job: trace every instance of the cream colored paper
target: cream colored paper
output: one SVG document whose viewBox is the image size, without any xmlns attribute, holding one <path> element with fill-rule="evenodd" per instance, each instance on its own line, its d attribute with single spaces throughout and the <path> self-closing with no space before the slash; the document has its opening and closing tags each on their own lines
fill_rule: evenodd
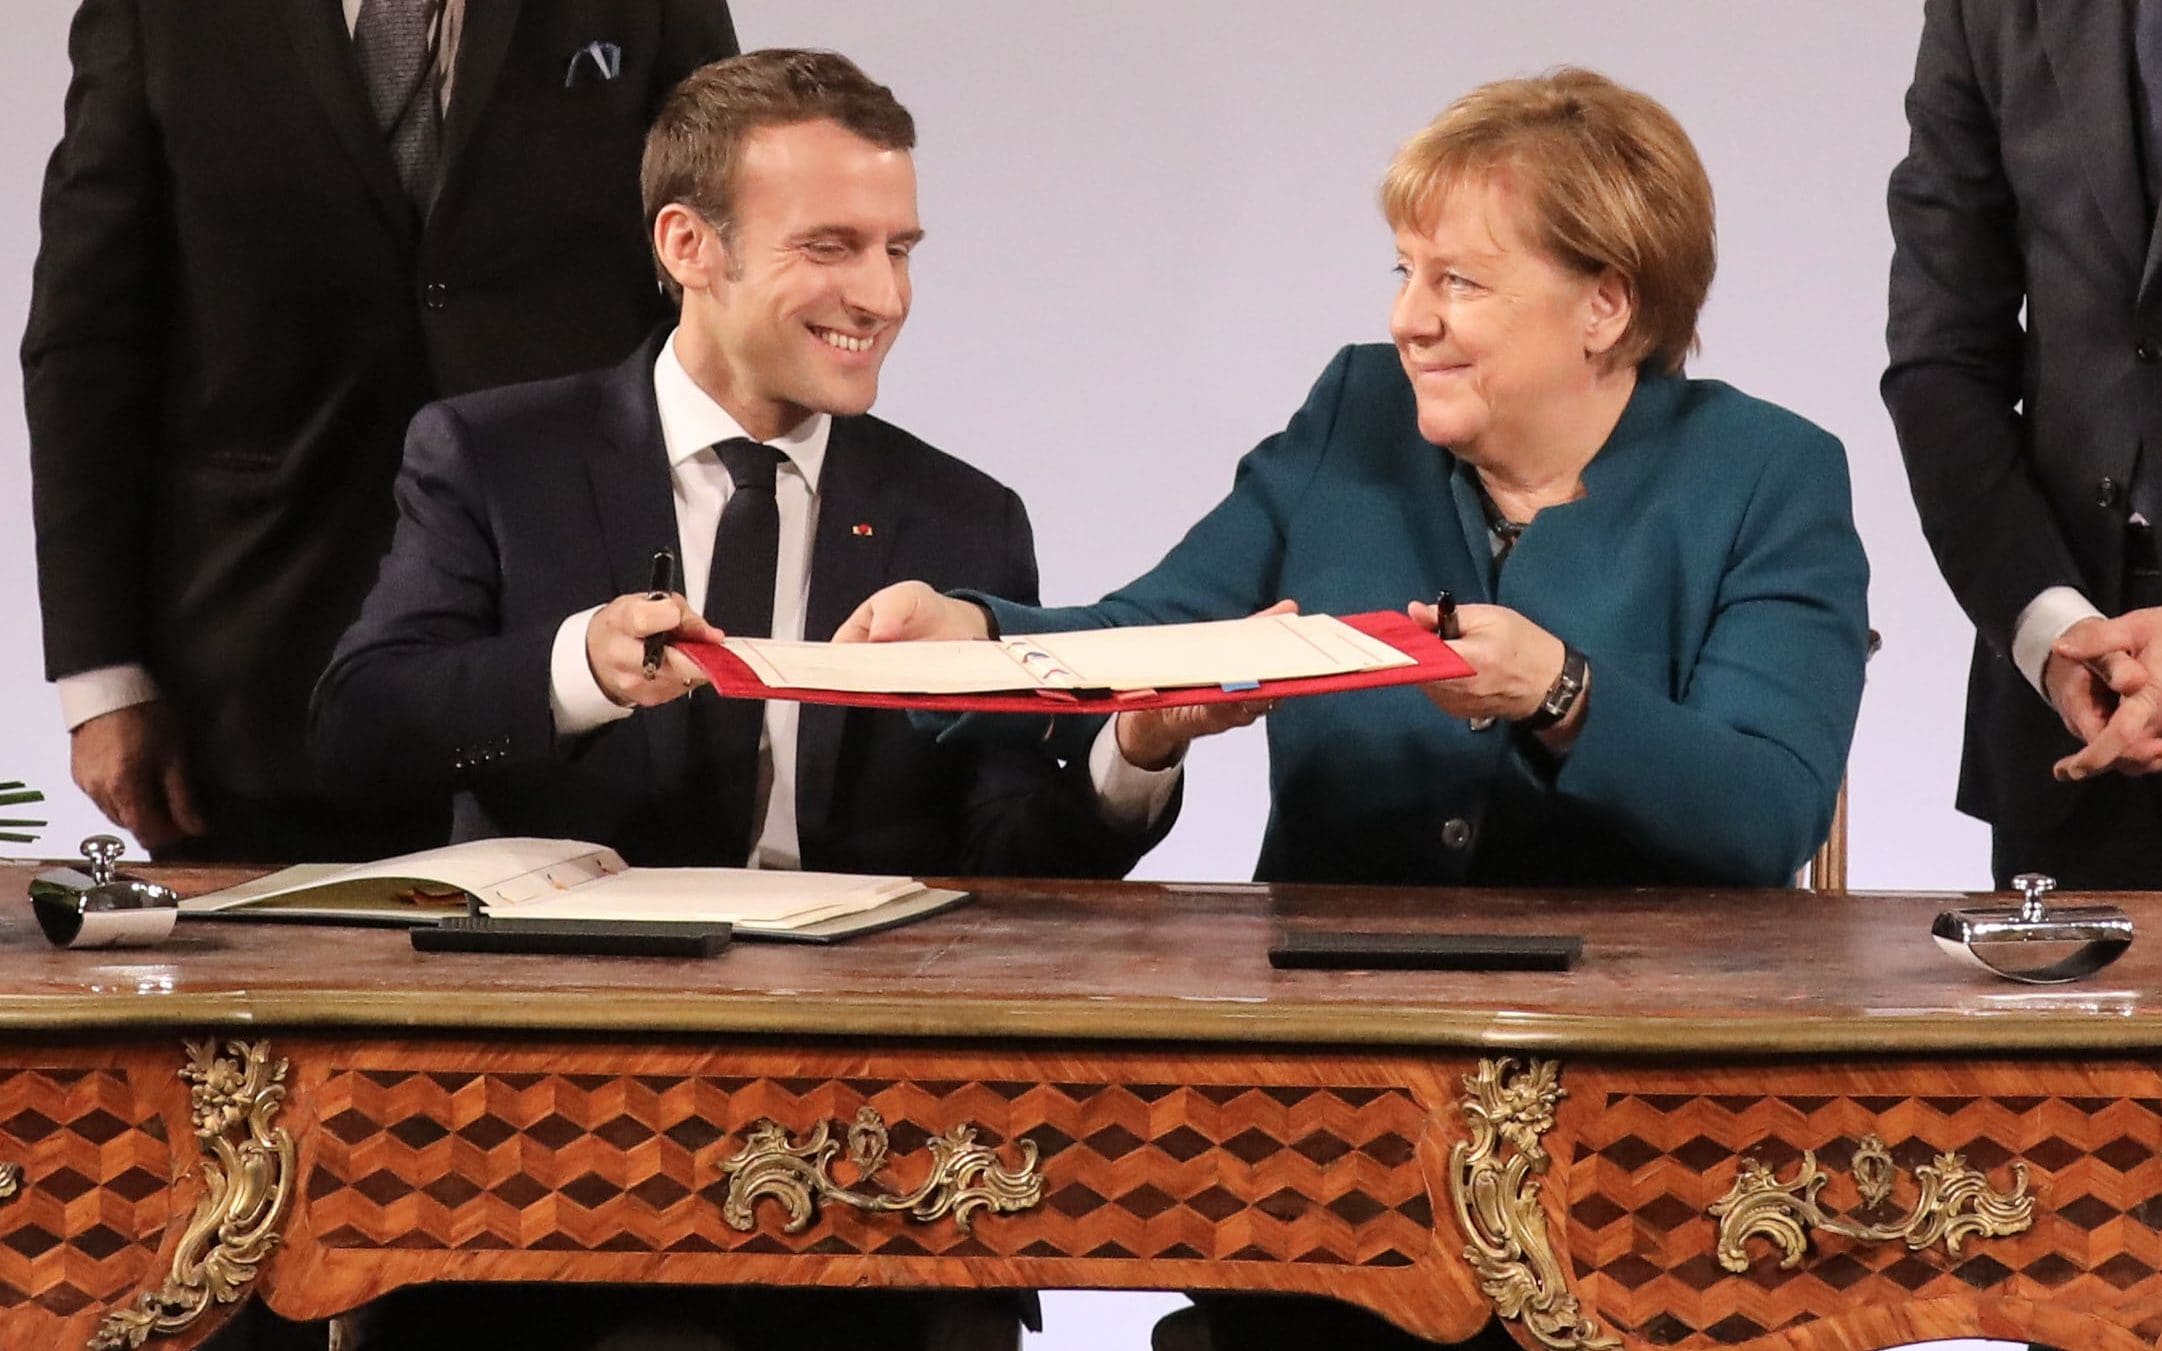
<svg viewBox="0 0 2162 1351">
<path fill-rule="evenodd" d="M 1234 620 L 1027 635 L 995 641 L 935 641 L 876 644 L 837 644 L 730 638 L 724 643 L 770 687 L 873 693 L 988 693 L 1036 688 L 1138 690 L 1224 685 L 1346 674 L 1412 665 L 1414 659 L 1328 615 L 1269 615 Z"/>
</svg>

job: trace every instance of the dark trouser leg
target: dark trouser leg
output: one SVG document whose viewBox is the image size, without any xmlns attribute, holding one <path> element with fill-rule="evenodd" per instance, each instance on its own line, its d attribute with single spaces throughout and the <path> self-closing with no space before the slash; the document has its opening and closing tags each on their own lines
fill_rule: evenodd
<svg viewBox="0 0 2162 1351">
<path fill-rule="evenodd" d="M 1992 829 L 1992 870 L 1999 889 L 2010 889 L 2013 875 L 2037 871 L 2055 878 L 2060 890 L 2162 890 L 2162 781 L 2152 777 L 2130 778 L 2112 775 L 2085 784 L 2079 805 L 2059 825 L 2043 831 Z"/>
<path fill-rule="evenodd" d="M 180 863 L 234 862 L 239 863 L 347 862 L 367 861 L 442 845 L 449 836 L 449 804 L 399 805 L 371 810 L 359 809 L 317 798 L 252 799 L 205 786 L 198 789 L 201 809 L 210 828 L 207 834 L 157 852 L 157 861 Z"/>
<path fill-rule="evenodd" d="M 456 1351 L 500 1347 L 526 1351 L 1019 1351 L 1019 1302 L 1013 1293 L 675 1287 L 474 1285 L 443 1284 L 396 1291 L 354 1316 L 360 1351 Z"/>
<path fill-rule="evenodd" d="M 1318 1348 L 1356 1348 L 1360 1351 L 1432 1351 L 1451 1346 L 1458 1351 L 1519 1351 L 1517 1344 L 1493 1322 L 1467 1342 L 1449 1344 L 1426 1341 L 1402 1330 L 1364 1309 L 1320 1297 L 1285 1295 L 1255 1295 L 1194 1292 L 1195 1312 L 1188 1317 L 1183 1310 L 1160 1321 L 1154 1338 L 1158 1351 L 1268 1351 Z"/>
<path fill-rule="evenodd" d="M 279 1318 L 257 1301 L 250 1300 L 218 1333 L 203 1342 L 202 1351 L 325 1351 L 328 1344 L 327 1324 L 322 1322 L 296 1323 Z"/>
</svg>

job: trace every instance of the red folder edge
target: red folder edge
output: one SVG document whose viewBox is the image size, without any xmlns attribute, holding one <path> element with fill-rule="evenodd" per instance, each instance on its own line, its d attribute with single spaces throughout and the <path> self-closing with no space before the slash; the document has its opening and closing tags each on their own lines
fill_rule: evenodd
<svg viewBox="0 0 2162 1351">
<path fill-rule="evenodd" d="M 719 694 L 734 698 L 791 700 L 804 703 L 936 711 L 1014 713 L 1097 713 L 1294 697 L 1406 685 L 1470 676 L 1474 669 L 1446 643 L 1401 612 L 1381 611 L 1341 617 L 1342 622 L 1414 659 L 1414 665 L 1338 675 L 1265 681 L 1248 690 L 1228 691 L 1219 686 L 1200 686 L 1148 692 L 1078 694 L 1064 690 L 955 694 L 900 694 L 769 687 L 739 658 L 719 644 L 683 643 L 675 645 L 701 668 Z"/>
</svg>

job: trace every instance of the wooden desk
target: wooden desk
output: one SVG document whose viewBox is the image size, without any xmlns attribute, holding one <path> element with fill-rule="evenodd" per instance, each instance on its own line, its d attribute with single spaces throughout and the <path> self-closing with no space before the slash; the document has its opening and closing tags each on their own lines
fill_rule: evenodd
<svg viewBox="0 0 2162 1351">
<path fill-rule="evenodd" d="M 2038 1339 L 2077 1351 L 2133 1351 L 2162 1337 L 2162 940 L 2162 899 L 2131 898 L 2147 938 L 2102 977 L 2068 989 L 2016 988 L 1944 959 L 1926 935 L 1946 896 L 1616 892 L 1559 896 L 1250 887 L 999 883 L 949 917 L 831 949 L 745 944 L 707 962 L 418 956 L 396 932 L 190 924 L 157 951 L 65 953 L 46 948 L 21 899 L 28 868 L 0 872 L 0 1192 L 0 1346 L 189 1348 L 252 1292 L 289 1317 L 327 1317 L 400 1285 L 432 1279 L 1277 1289 L 1350 1298 L 1430 1337 L 1467 1336 L 1498 1306 L 1525 1347 L 1860 1349 L 1962 1334 Z M 1586 956 L 1570 975 L 1272 972 L 1263 955 L 1273 928 L 1321 919 L 1340 925 L 1581 932 Z M 857 1208 L 921 1189 L 947 1170 L 915 1216 Z M 188 892 L 238 875 L 167 871 Z"/>
</svg>

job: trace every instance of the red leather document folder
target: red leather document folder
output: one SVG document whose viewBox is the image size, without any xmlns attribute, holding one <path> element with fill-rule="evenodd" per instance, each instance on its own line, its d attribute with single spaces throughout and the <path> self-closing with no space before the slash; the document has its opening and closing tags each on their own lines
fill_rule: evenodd
<svg viewBox="0 0 2162 1351">
<path fill-rule="evenodd" d="M 935 711 L 1017 713 L 1091 713 L 1305 696 L 1454 679 L 1470 675 L 1473 669 L 1447 644 L 1402 613 L 1383 611 L 1341 617 L 1342 622 L 1414 659 L 1413 664 L 1345 674 L 1265 681 L 1249 686 L 1210 685 L 1137 691 L 1016 690 L 962 694 L 882 693 L 768 686 L 735 654 L 716 644 L 684 643 L 677 646 L 707 674 L 717 692 L 728 697 Z"/>
</svg>

